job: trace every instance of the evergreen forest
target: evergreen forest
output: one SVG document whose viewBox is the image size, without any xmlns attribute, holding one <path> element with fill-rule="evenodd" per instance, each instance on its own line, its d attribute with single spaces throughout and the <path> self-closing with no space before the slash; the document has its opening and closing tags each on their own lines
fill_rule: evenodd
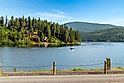
<svg viewBox="0 0 124 83">
<path fill-rule="evenodd" d="M 65 25 L 61 25 L 57 23 L 53 22 L 50 22 L 46 20 L 42 20 L 39 18 L 30 17 L 30 16 L 26 18 L 24 16 L 20 17 L 16 18 L 18 17 L 11 16 L 9 19 L 6 15 L 5 17 L 1 16 L 0 19 L 0 46 L 19 47 L 29 47 L 40 46 L 44 46 L 44 42 L 46 42 L 52 46 L 57 45 L 64 45 L 75 44 L 79 44 L 80 42 L 80 35 L 78 31 L 73 30 L 73 29 L 68 27 Z"/>
</svg>

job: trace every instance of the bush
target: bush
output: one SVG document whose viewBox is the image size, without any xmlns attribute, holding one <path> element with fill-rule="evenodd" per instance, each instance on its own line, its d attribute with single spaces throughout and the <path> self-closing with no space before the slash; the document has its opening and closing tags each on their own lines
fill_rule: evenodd
<svg viewBox="0 0 124 83">
<path fill-rule="evenodd" d="M 14 67 L 13 71 L 16 72 L 17 71 L 15 67 Z"/>
<path fill-rule="evenodd" d="M 71 70 L 76 71 L 83 70 L 81 68 L 77 67 L 78 68 L 74 68 Z"/>
<path fill-rule="evenodd" d="M 54 43 L 58 45 L 64 44 L 65 43 L 61 41 L 55 37 L 51 37 L 50 39 L 49 37 L 49 42 L 52 43 Z"/>
</svg>

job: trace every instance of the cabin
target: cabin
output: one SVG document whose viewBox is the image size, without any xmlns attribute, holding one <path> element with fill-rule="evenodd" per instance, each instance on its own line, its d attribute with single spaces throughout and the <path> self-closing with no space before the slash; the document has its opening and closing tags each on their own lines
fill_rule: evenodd
<svg viewBox="0 0 124 83">
<path fill-rule="evenodd" d="M 38 35 L 38 32 L 33 32 L 33 35 Z"/>
<path fill-rule="evenodd" d="M 40 37 L 39 39 L 38 34 L 37 32 L 33 32 L 32 35 L 32 41 L 36 42 L 37 44 L 40 40 Z"/>
</svg>

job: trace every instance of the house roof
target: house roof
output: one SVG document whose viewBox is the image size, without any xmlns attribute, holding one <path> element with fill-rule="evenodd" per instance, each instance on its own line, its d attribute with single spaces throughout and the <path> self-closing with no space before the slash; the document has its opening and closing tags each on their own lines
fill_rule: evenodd
<svg viewBox="0 0 124 83">
<path fill-rule="evenodd" d="M 37 32 L 33 32 L 33 34 L 39 34 Z"/>
</svg>

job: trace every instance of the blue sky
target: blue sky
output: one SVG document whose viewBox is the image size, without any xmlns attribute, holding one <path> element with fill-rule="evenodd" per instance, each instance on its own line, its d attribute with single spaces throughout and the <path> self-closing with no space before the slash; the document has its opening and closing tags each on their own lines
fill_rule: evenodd
<svg viewBox="0 0 124 83">
<path fill-rule="evenodd" d="M 87 22 L 102 23 L 109 24 L 120 25 L 124 26 L 124 0 L 0 0 L 0 15 L 6 16 L 4 15 L 13 16 L 19 17 L 23 15 L 26 17 L 28 16 L 37 17 L 35 18 L 39 17 L 42 19 L 48 19 L 49 21 L 53 21 L 58 22 L 61 24 L 67 22 L 78 21 Z"/>
</svg>

